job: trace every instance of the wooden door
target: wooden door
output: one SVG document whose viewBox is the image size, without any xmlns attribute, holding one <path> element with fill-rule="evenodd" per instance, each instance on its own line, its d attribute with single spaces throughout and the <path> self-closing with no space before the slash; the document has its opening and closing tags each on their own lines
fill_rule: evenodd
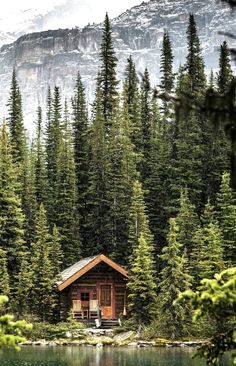
<svg viewBox="0 0 236 366">
<path fill-rule="evenodd" d="M 107 319 L 111 319 L 113 318 L 112 299 L 112 286 L 110 285 L 101 285 L 100 288 L 100 299 L 102 314 L 102 318 Z"/>
</svg>

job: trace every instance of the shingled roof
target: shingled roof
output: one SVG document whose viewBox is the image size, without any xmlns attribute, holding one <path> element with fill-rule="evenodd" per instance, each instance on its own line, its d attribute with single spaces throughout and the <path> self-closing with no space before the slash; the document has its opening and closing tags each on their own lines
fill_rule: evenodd
<svg viewBox="0 0 236 366">
<path fill-rule="evenodd" d="M 88 257 L 79 261 L 62 272 L 58 276 L 60 280 L 57 283 L 58 289 L 61 291 L 71 284 L 72 283 L 77 279 L 93 268 L 102 261 L 120 273 L 124 276 L 128 278 L 128 272 L 122 267 L 104 255 L 103 254 L 99 254 L 91 257 Z"/>
</svg>

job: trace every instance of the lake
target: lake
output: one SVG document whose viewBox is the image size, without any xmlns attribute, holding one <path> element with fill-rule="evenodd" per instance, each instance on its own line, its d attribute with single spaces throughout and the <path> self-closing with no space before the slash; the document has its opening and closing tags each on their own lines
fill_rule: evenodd
<svg viewBox="0 0 236 366">
<path fill-rule="evenodd" d="M 0 365 L 3 366 L 206 366 L 206 363 L 202 360 L 197 359 L 191 360 L 195 350 L 190 348 L 119 348 L 105 347 L 101 348 L 91 347 L 69 347 L 23 347 L 20 352 L 12 351 L 5 351 L 0 354 Z M 223 366 L 228 366 L 232 364 L 228 356 L 221 364 Z"/>
</svg>

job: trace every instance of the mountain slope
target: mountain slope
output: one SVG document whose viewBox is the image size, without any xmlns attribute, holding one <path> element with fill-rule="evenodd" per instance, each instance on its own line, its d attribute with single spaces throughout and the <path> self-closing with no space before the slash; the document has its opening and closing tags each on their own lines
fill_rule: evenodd
<svg viewBox="0 0 236 366">
<path fill-rule="evenodd" d="M 44 104 L 48 86 L 57 84 L 62 88 L 64 96 L 71 96 L 77 72 L 79 69 L 87 88 L 87 93 L 90 98 L 94 87 L 94 81 L 99 65 L 99 50 L 103 25 L 99 24 L 83 28 L 63 29 L 29 34 L 21 37 L 13 43 L 2 47 L 0 55 L 0 111 L 3 117 L 6 112 L 5 107 L 7 94 L 6 85 L 8 88 L 12 67 L 15 65 L 22 90 L 27 122 L 31 121 L 38 103 Z M 234 32 L 234 28 L 236 16 L 228 7 L 215 0 L 204 1 L 200 0 L 152 0 L 134 7 L 113 20 L 114 43 L 119 61 L 118 69 L 119 75 L 122 78 L 127 57 L 132 54 L 136 62 L 138 71 L 143 72 L 146 65 L 149 69 L 153 83 L 158 82 L 158 78 L 160 55 L 160 49 L 163 33 L 165 28 L 169 30 L 174 48 L 175 62 L 176 69 L 184 61 L 186 53 L 186 31 L 189 13 L 195 13 L 207 69 L 216 68 L 218 61 L 218 48 L 224 37 L 217 33 L 222 30 L 229 32 Z"/>
</svg>

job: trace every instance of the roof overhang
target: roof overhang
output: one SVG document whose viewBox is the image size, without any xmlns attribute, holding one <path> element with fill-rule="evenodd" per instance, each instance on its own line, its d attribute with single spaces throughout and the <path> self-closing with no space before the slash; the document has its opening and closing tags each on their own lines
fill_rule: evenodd
<svg viewBox="0 0 236 366">
<path fill-rule="evenodd" d="M 128 272 L 122 267 L 113 261 L 109 258 L 102 254 L 101 254 L 94 259 L 86 265 L 81 269 L 62 282 L 58 284 L 58 290 L 61 291 L 63 290 L 79 278 L 95 267 L 95 266 L 101 262 L 103 262 L 107 264 L 107 265 L 111 267 L 125 277 L 128 278 Z"/>
</svg>

